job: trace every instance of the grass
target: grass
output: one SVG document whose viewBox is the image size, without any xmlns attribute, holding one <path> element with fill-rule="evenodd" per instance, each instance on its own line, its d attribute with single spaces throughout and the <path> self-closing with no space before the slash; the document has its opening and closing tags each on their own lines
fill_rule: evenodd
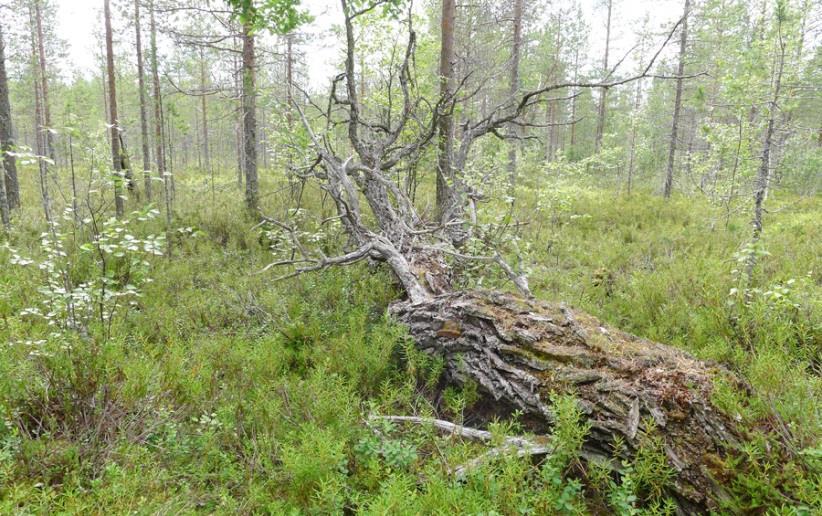
<svg viewBox="0 0 822 516">
<path fill-rule="evenodd" d="M 540 466 L 508 458 L 485 465 L 461 484 L 448 477 L 447 468 L 477 455 L 482 448 L 420 428 L 388 425 L 377 436 L 365 421 L 368 414 L 434 414 L 429 396 L 438 365 L 413 349 L 403 330 L 386 316 L 386 307 L 398 294 L 387 271 L 364 264 L 274 283 L 272 273 L 259 273 L 271 260 L 268 241 L 243 214 L 239 194 L 226 182 L 206 206 L 200 201 L 211 190 L 180 178 L 176 227 L 191 229 L 175 233 L 173 258 L 150 258 L 150 282 L 141 286 L 142 297 L 113 320 L 109 339 L 93 328 L 88 340 L 66 331 L 57 336 L 43 321 L 20 314 L 41 299 L 42 272 L 10 265 L 11 251 L 0 248 L 0 509 L 0 513 L 228 513 L 323 514 L 357 511 L 367 514 L 526 514 L 608 512 L 662 514 L 671 512 L 656 479 L 667 478 L 654 440 L 619 479 L 581 467 L 576 457 L 584 429 L 572 401 L 557 399 L 560 422 L 554 434 L 564 451 Z M 592 188 L 524 189 L 516 216 L 527 221 L 516 244 L 531 269 L 532 288 L 540 298 L 564 300 L 628 331 L 686 349 L 704 359 L 720 362 L 741 373 L 752 386 L 752 396 L 718 383 L 714 396 L 718 406 L 742 419 L 754 438 L 737 463 L 723 465 L 737 470 L 727 512 L 769 510 L 791 515 L 822 510 L 820 471 L 820 350 L 821 218 L 820 200 L 777 194 L 767 201 L 774 210 L 768 217 L 755 285 L 761 289 L 747 306 L 728 292 L 741 286 L 734 257 L 749 236 L 745 213 L 732 215 L 726 226 L 723 211 L 698 198 L 678 198 L 668 203 L 648 193 L 627 197 Z M 26 209 L 17 216 L 8 244 L 25 256 L 42 256 L 35 185 L 25 183 Z M 457 421 L 475 396 L 470 389 L 448 391 L 440 416 Z M 768 455 L 768 443 L 786 439 L 796 451 L 790 458 Z M 131 226 L 137 236 L 163 232 L 160 219 Z M 87 258 L 76 255 L 76 274 L 93 274 Z M 493 426 L 498 434 L 518 432 L 516 420 Z M 507 207 L 488 205 L 488 220 L 496 220 Z M 266 209 L 275 211 L 282 201 L 271 195 Z M 500 278 L 485 276 L 484 285 L 504 285 Z M 309 191 L 307 205 L 319 206 L 315 193 Z"/>
</svg>

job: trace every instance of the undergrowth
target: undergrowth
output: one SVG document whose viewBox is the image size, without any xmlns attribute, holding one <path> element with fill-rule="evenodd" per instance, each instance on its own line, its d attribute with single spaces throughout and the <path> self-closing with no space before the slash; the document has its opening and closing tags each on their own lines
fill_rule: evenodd
<svg viewBox="0 0 822 516">
<path fill-rule="evenodd" d="M 619 442 L 611 464 L 584 463 L 579 456 L 587 428 L 572 397 L 556 397 L 552 453 L 542 463 L 504 456 L 482 463 L 459 482 L 448 471 L 482 454 L 486 447 L 420 426 L 368 422 L 373 413 L 434 416 L 469 424 L 477 386 L 446 390 L 433 405 L 441 364 L 413 348 L 403 329 L 389 319 L 385 308 L 399 294 L 385 268 L 364 264 L 274 283 L 263 269 L 271 260 L 270 241 L 241 210 L 238 195 L 227 182 L 208 206 L 186 207 L 198 193 L 181 181 L 170 257 L 140 257 L 140 283 L 126 282 L 122 263 L 104 282 L 113 293 L 132 287 L 121 306 L 96 290 L 89 299 L 105 313 L 65 325 L 65 297 L 35 265 L 51 258 L 78 285 L 99 279 L 100 264 L 86 235 L 72 235 L 66 257 L 54 257 L 40 243 L 41 228 L 33 207 L 18 216 L 0 257 L 0 513 L 205 513 L 336 514 L 353 511 L 368 514 L 673 514 L 674 506 L 664 493 L 672 477 L 656 429 L 645 428 L 646 441 L 632 462 L 619 462 Z M 713 401 L 751 430 L 752 441 L 732 459 L 716 459 L 718 471 L 731 471 L 725 510 L 732 513 L 766 510 L 781 514 L 809 514 L 821 510 L 820 343 L 820 210 L 818 199 L 775 198 L 768 201 L 783 207 L 768 218 L 755 285 L 743 285 L 735 269 L 749 231 L 744 214 L 724 220 L 724 212 L 694 198 L 666 202 L 647 194 L 624 197 L 595 189 L 557 188 L 541 195 L 524 192 L 509 221 L 525 220 L 505 249 L 524 258 L 537 297 L 564 300 L 632 333 L 675 345 L 736 370 L 751 384 L 751 394 L 717 382 Z M 143 243 L 165 232 L 161 220 L 131 220 L 124 231 Z M 489 428 L 498 437 L 524 432 L 516 416 Z M 501 206 L 487 210 L 489 235 L 508 208 Z M 772 442 L 786 443 L 791 455 L 775 460 L 769 452 Z M 481 286 L 504 286 L 502 279 L 484 276 Z M 62 310 L 49 315 L 49 302 L 60 298 Z M 306 203 L 320 203 L 309 191 Z"/>
</svg>

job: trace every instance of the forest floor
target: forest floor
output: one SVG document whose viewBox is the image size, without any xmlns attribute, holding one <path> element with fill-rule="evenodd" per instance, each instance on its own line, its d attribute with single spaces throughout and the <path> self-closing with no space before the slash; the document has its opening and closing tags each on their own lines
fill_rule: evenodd
<svg viewBox="0 0 822 516">
<path fill-rule="evenodd" d="M 542 464 L 506 457 L 481 465 L 460 482 L 448 472 L 493 446 L 439 433 L 430 427 L 368 421 L 374 414 L 435 416 L 469 426 L 477 389 L 446 390 L 433 406 L 439 364 L 414 350 L 402 327 L 388 319 L 386 307 L 398 294 L 386 269 L 362 264 L 274 282 L 280 271 L 259 272 L 272 261 L 271 241 L 243 212 L 240 193 L 226 181 L 213 195 L 208 185 L 180 180 L 172 256 L 149 258 L 148 281 L 131 307 L 112 318 L 110 330 L 92 329 L 89 338 L 58 331 L 24 310 L 43 305 L 44 271 L 12 263 L 14 256 L 43 257 L 35 185 L 25 184 L 27 206 L 0 253 L 0 513 L 268 513 L 467 514 L 634 513 L 663 514 L 672 510 L 663 493 L 668 476 L 662 454 L 652 439 L 619 479 L 598 468 L 583 469 L 576 458 L 584 428 L 572 400 L 557 398 L 556 452 Z M 750 235 L 748 211 L 730 213 L 700 198 L 676 198 L 669 202 L 648 193 L 626 195 L 589 188 L 557 187 L 548 194 L 523 193 L 513 219 L 524 220 L 518 245 L 530 268 L 531 287 L 538 298 L 565 302 L 626 331 L 687 350 L 702 359 L 721 362 L 750 382 L 752 395 L 718 383 L 713 394 L 718 405 L 745 424 L 756 438 L 723 468 L 735 471 L 724 509 L 734 513 L 772 509 L 785 515 L 822 512 L 822 355 L 822 266 L 822 204 L 819 199 L 772 194 L 755 278 L 756 290 L 746 304 L 737 270 L 740 250 Z M 133 219 L 127 230 L 139 236 L 163 232 L 162 217 L 144 222 Z M 521 432 L 516 418 L 491 425 L 496 439 Z M 76 274 L 94 274 L 90 259 L 77 253 Z M 507 288 L 501 278 L 485 277 L 481 285 Z M 776 441 L 791 451 L 777 458 L 769 450 Z M 309 193 L 305 201 L 316 208 L 320 202 Z M 335 247 L 329 235 L 320 242 Z"/>
</svg>

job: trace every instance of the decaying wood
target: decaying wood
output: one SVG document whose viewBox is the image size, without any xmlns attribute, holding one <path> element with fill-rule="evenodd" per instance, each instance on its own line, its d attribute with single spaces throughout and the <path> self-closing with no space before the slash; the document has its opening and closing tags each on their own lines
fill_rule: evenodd
<svg viewBox="0 0 822 516">
<path fill-rule="evenodd" d="M 553 421 L 550 394 L 573 394 L 578 400 L 591 429 L 584 445 L 585 457 L 607 460 L 613 456 L 615 439 L 624 440 L 627 458 L 637 450 L 648 427 L 644 420 L 652 421 L 656 433 L 663 439 L 668 462 L 676 474 L 671 494 L 687 512 L 708 510 L 727 495 L 717 478 L 723 472 L 711 470 L 733 445 L 745 439 L 739 426 L 710 402 L 714 379 L 721 377 L 740 384 L 728 370 L 702 362 L 679 350 L 639 338 L 607 326 L 593 317 L 563 306 L 525 299 L 509 294 L 477 291 L 443 294 L 423 303 L 400 302 L 392 306 L 391 314 L 406 325 L 419 348 L 444 359 L 446 384 L 477 383 L 486 402 L 479 404 L 486 420 L 520 411 L 528 428 L 536 434 L 548 434 Z"/>
<path fill-rule="evenodd" d="M 545 455 L 549 454 L 552 450 L 546 439 L 532 440 L 521 437 L 504 436 L 502 440 L 502 444 L 463 464 L 450 468 L 450 473 L 456 478 L 462 480 L 471 471 L 495 457 L 501 455 L 522 457 L 526 456 Z M 462 425 L 439 419 L 413 416 L 371 416 L 369 420 L 385 420 L 395 422 L 405 422 L 422 425 L 429 425 L 445 433 L 462 437 L 468 439 L 490 443 L 494 436 L 491 432 Z"/>
</svg>

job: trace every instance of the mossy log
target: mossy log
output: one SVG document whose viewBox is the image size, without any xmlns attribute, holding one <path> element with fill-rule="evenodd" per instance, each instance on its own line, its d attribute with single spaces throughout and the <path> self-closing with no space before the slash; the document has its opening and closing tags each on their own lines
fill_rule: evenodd
<svg viewBox="0 0 822 516">
<path fill-rule="evenodd" d="M 405 324 L 420 349 L 445 359 L 444 382 L 455 384 L 476 381 L 483 396 L 482 415 L 486 420 L 521 411 L 527 427 L 536 434 L 548 434 L 553 420 L 550 393 L 573 393 L 591 427 L 583 449 L 586 458 L 608 460 L 613 454 L 615 440 L 621 439 L 629 459 L 643 440 L 647 419 L 653 420 L 653 431 L 663 439 L 666 458 L 675 475 L 670 491 L 683 513 L 697 513 L 715 509 L 726 494 L 717 464 L 734 445 L 744 440 L 742 428 L 713 404 L 710 397 L 716 377 L 723 377 L 744 389 L 744 383 L 726 369 L 700 361 L 678 349 L 643 339 L 609 327 L 592 316 L 565 307 L 494 292 L 473 291 L 442 294 L 424 302 L 398 302 L 390 309 L 395 318 Z"/>
</svg>

